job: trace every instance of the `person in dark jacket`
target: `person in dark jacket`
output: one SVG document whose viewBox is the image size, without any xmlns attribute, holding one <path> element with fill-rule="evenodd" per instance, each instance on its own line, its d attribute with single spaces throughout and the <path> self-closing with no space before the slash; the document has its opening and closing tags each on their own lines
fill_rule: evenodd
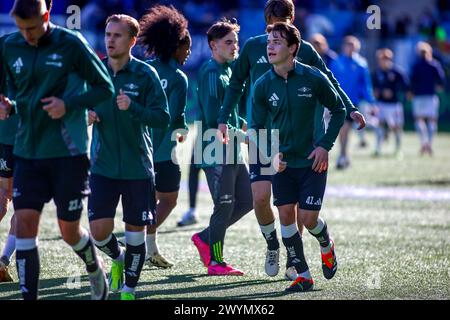
<svg viewBox="0 0 450 320">
<path fill-rule="evenodd" d="M 37 236 L 40 216 L 45 204 L 53 199 L 56 205 L 58 221 L 62 237 L 85 263 L 91 285 L 91 298 L 97 300 L 108 298 L 107 278 L 99 263 L 94 245 L 89 233 L 80 226 L 80 220 L 86 189 L 89 164 L 87 156 L 87 131 L 86 110 L 87 106 L 94 106 L 110 98 L 113 93 L 113 85 L 106 69 L 85 40 L 80 34 L 50 23 L 50 14 L 45 2 L 41 0 L 16 0 L 10 13 L 19 29 L 5 40 L 2 58 L 15 95 L 13 102 L 4 97 L 0 104 L 0 119 L 5 119 L 12 113 L 17 112 L 20 123 L 15 140 L 14 151 L 16 166 L 14 174 L 14 194 L 13 199 L 16 221 L 16 261 L 22 295 L 25 300 L 34 300 L 38 298 L 39 278 L 39 260 Z M 84 83 L 90 84 L 90 90 L 82 90 L 76 93 L 70 92 L 71 78 L 74 70 Z"/>
<path fill-rule="evenodd" d="M 415 119 L 416 130 L 419 137 L 421 146 L 420 150 L 420 154 L 428 153 L 431 156 L 433 152 L 432 145 L 433 137 L 437 129 L 437 124 L 439 112 L 439 98 L 436 94 L 443 89 L 445 81 L 444 72 L 439 62 L 433 59 L 432 47 L 427 42 L 418 42 L 416 49 L 418 57 L 411 70 L 411 94 L 413 98 L 413 115 Z"/>
</svg>

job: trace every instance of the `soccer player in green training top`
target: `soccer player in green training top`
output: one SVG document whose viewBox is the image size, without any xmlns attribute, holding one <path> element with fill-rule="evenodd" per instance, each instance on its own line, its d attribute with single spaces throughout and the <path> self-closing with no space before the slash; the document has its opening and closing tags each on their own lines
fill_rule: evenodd
<svg viewBox="0 0 450 320">
<path fill-rule="evenodd" d="M 7 212 L 9 204 L 12 198 L 13 178 L 14 163 L 13 150 L 15 137 L 18 125 L 18 115 L 13 115 L 4 121 L 0 121 L 0 223 L 5 216 Z M 4 248 L 0 256 L 0 282 L 11 282 L 13 280 L 8 270 L 11 258 L 15 250 L 15 219 L 14 215 L 11 217 L 10 228 Z M 8 96 L 6 73 L 3 69 L 2 63 L 0 59 L 0 101 L 6 101 L 5 97 Z M 1 54 L 4 41 L 10 34 L 0 37 L 0 58 Z"/>
<path fill-rule="evenodd" d="M 2 158 L 4 161 L 0 173 L 1 188 L 4 188 L 0 192 L 0 197 L 5 194 L 7 198 L 2 198 L 0 206 L 2 212 L 0 212 L 0 222 L 2 218 L 2 213 L 6 214 L 8 203 L 12 197 L 14 162 L 13 150 L 15 138 L 18 126 L 18 115 L 14 114 L 4 121 L 0 121 L 0 141 L 3 145 L 0 149 L 2 149 Z M 14 281 L 8 271 L 8 267 L 11 262 L 11 258 L 15 251 L 15 216 L 11 216 L 11 223 L 9 232 L 7 239 L 0 256 L 0 280 L 7 282 Z M 85 89 L 85 83 L 73 72 L 69 77 L 69 81 L 66 92 L 69 94 L 78 94 Z M 2 84 L 4 87 L 1 92 L 7 92 L 6 83 L 6 75 L 4 71 L 0 71 L 0 76 L 4 76 Z M 44 0 L 50 13 L 52 5 L 52 0 Z M 1 53 L 2 42 L 10 35 L 4 35 L 0 41 L 0 57 Z M 15 94 L 11 91 L 10 93 L 12 97 Z M 2 67 L 0 62 L 0 69 Z"/>
<path fill-rule="evenodd" d="M 0 179 L 0 222 L 7 212 L 9 202 L 12 200 L 14 161 L 13 151 L 15 138 L 18 126 L 18 114 L 10 115 L 6 120 L 0 122 L 0 154 L 1 158 Z M 0 282 L 11 282 L 13 279 L 8 271 L 8 267 L 11 262 L 11 258 L 15 251 L 15 244 L 16 240 L 15 231 L 15 216 L 13 215 L 10 221 L 10 227 L 6 242 L 0 256 Z M 0 61 L 0 99 L 4 98 L 1 95 L 7 96 L 8 90 L 6 86 L 7 82 L 5 70 L 2 70 L 2 64 Z M 74 73 L 70 78 L 72 83 L 70 87 L 76 92 L 84 90 L 85 83 L 77 76 Z M 52 0 L 45 0 L 46 6 L 50 13 L 52 5 Z M 9 35 L 5 35 L 0 38 L 0 58 L 3 42 Z M 12 95 L 15 94 L 11 92 L 8 94 Z"/>
<path fill-rule="evenodd" d="M 136 288 L 146 255 L 145 228 L 152 223 L 155 212 L 155 198 L 151 128 L 166 128 L 170 120 L 166 98 L 155 69 L 143 62 L 131 56 L 131 50 L 136 43 L 139 30 L 138 20 L 126 15 L 112 15 L 106 20 L 105 43 L 108 57 L 103 61 L 113 79 L 115 97 L 102 103 L 89 113 L 94 121 L 93 136 L 91 147 L 91 170 L 90 185 L 92 192 L 89 198 L 88 211 L 91 231 L 97 247 L 113 259 L 110 277 L 110 290 L 115 291 L 121 290 L 121 300 L 134 300 Z M 113 232 L 115 212 L 120 198 L 122 202 L 125 233 L 126 250 L 121 249 Z M 122 288 L 124 270 L 125 272 L 125 283 Z"/>
<path fill-rule="evenodd" d="M 328 152 L 332 147 L 344 122 L 346 112 L 332 84 L 324 74 L 316 68 L 298 62 L 295 58 L 301 44 L 299 31 L 291 24 L 279 22 L 267 27 L 268 34 L 267 51 L 269 61 L 273 67 L 256 81 L 254 88 L 251 128 L 256 130 L 264 128 L 269 118 L 271 130 L 278 130 L 279 136 L 280 153 L 276 167 L 278 173 L 273 176 L 274 205 L 278 208 L 281 225 L 282 239 L 287 251 L 289 261 L 296 269 L 298 277 L 286 290 L 291 291 L 307 291 L 312 289 L 314 284 L 304 256 L 301 235 L 297 227 L 295 209 L 298 203 L 299 208 L 298 213 L 304 226 L 320 243 L 322 259 L 322 268 L 325 278 L 331 279 L 336 272 L 337 264 L 334 248 L 334 243 L 330 238 L 325 221 L 319 215 L 326 184 L 328 164 Z M 330 110 L 331 118 L 326 132 L 318 141 L 314 140 L 315 121 L 314 116 L 316 111 L 322 104 Z"/>
<path fill-rule="evenodd" d="M 185 134 L 178 133 L 178 139 L 171 138 L 175 130 L 180 129 L 187 130 L 185 115 L 188 81 L 186 75 L 179 69 L 186 61 L 190 53 L 191 38 L 187 28 L 189 23 L 182 14 L 172 6 L 155 5 L 140 20 L 141 32 L 139 38 L 140 43 L 145 47 L 148 54 L 153 55 L 154 59 L 149 62 L 157 71 L 168 100 L 171 122 L 168 128 L 152 130 L 152 138 L 154 150 L 153 156 L 155 168 L 155 176 L 157 205 L 156 210 L 156 224 L 147 227 L 147 237 L 146 241 L 147 249 L 147 260 L 150 265 L 162 268 L 172 267 L 173 263 L 160 254 L 157 242 L 157 228 L 165 221 L 176 205 L 180 186 L 181 172 L 173 149 L 176 147 L 176 140 L 182 142 L 185 138 Z"/>
<path fill-rule="evenodd" d="M 222 107 L 218 115 L 219 129 L 224 135 L 226 142 L 227 130 L 226 124 L 232 110 L 239 100 L 244 89 L 244 83 L 249 78 L 252 87 L 256 80 L 270 68 L 266 51 L 267 33 L 249 39 L 244 45 L 235 64 L 229 86 L 226 91 Z M 270 276 L 276 276 L 279 271 L 279 244 L 275 227 L 275 217 L 270 205 L 272 175 L 261 175 L 261 167 L 271 166 L 260 163 L 260 159 L 250 159 L 250 173 L 254 203 L 255 214 L 268 247 L 266 254 L 265 271 Z M 304 64 L 316 67 L 326 74 L 341 98 L 351 118 L 359 123 L 360 129 L 365 126 L 365 120 L 361 113 L 353 105 L 319 55 L 310 44 L 302 39 L 296 59 Z M 267 0 L 264 10 L 265 20 L 268 25 L 277 22 L 293 23 L 295 15 L 295 8 L 292 0 Z M 324 108 L 317 108 L 316 113 L 314 138 L 317 142 L 323 135 L 325 131 L 323 116 Z M 286 277 L 296 279 L 295 271 L 289 263 L 286 266 Z M 251 103 L 247 103 L 247 123 L 251 124 Z M 298 221 L 299 229 L 302 229 L 301 221 Z M 270 141 L 266 144 L 270 147 Z M 250 99 L 253 94 L 250 92 Z"/>
<path fill-rule="evenodd" d="M 86 106 L 94 106 L 111 97 L 113 90 L 111 80 L 104 66 L 80 34 L 54 25 L 49 20 L 50 16 L 44 0 L 16 0 L 11 12 L 19 31 L 11 35 L 6 39 L 3 47 L 2 58 L 15 95 L 15 109 L 9 99 L 5 99 L 0 105 L 0 119 L 6 119 L 11 112 L 17 112 L 19 117 L 19 125 L 14 148 L 15 162 L 13 201 L 16 219 L 16 261 L 21 291 L 24 299 L 37 299 L 39 283 L 39 261 L 37 236 L 40 216 L 45 203 L 53 199 L 56 205 L 59 225 L 63 239 L 69 244 L 85 263 L 91 285 L 91 299 L 106 299 L 108 295 L 106 277 L 98 261 L 96 251 L 88 232 L 80 227 L 80 220 L 86 188 L 88 175 Z M 67 90 L 70 74 L 75 72 L 90 85 L 90 90 L 76 95 L 69 94 Z"/>
<path fill-rule="evenodd" d="M 192 240 L 199 252 L 201 260 L 208 269 L 208 275 L 233 275 L 238 276 L 243 275 L 242 271 L 233 267 L 224 261 L 223 254 L 224 239 L 227 228 L 239 220 L 252 209 L 252 197 L 249 177 L 247 168 L 243 162 L 240 146 L 240 141 L 245 141 L 245 134 L 240 129 L 240 123 L 238 115 L 238 108 L 236 104 L 232 111 L 232 115 L 228 123 L 237 141 L 224 146 L 220 140 L 219 148 L 224 149 L 221 158 L 217 149 L 215 155 L 207 154 L 208 145 L 204 144 L 202 164 L 214 204 L 214 207 L 209 226 L 200 232 L 193 235 Z M 218 139 L 217 120 L 217 115 L 223 102 L 223 98 L 231 76 L 231 69 L 230 64 L 236 59 L 238 52 L 238 34 L 240 27 L 235 21 L 222 20 L 211 26 L 207 32 L 208 43 L 212 52 L 212 58 L 203 64 L 199 71 L 198 98 L 199 106 L 202 116 L 202 133 L 205 138 L 212 133 L 213 144 Z M 196 160 L 198 155 L 193 155 Z M 194 152 L 198 152 L 197 146 Z"/>
</svg>

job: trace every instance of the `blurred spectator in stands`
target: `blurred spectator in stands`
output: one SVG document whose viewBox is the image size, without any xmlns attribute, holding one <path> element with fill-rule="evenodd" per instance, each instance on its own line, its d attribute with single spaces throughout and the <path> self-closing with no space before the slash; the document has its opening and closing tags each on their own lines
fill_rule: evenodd
<svg viewBox="0 0 450 320">
<path fill-rule="evenodd" d="M 401 146 L 401 139 L 404 121 L 403 102 L 405 94 L 408 89 L 408 81 L 404 72 L 394 64 L 393 60 L 394 56 L 393 52 L 387 48 L 378 49 L 376 55 L 378 66 L 372 76 L 373 81 L 374 93 L 376 100 L 378 124 L 376 128 L 376 139 L 375 156 L 381 155 L 381 146 L 387 135 L 388 131 L 393 131 L 395 138 L 395 154 L 398 159 L 402 159 Z"/>
<path fill-rule="evenodd" d="M 361 46 L 359 39 L 353 36 L 346 36 L 343 41 L 342 52 L 335 61 L 331 63 L 330 68 L 341 85 L 342 89 L 346 92 L 353 104 L 361 109 L 361 102 L 364 100 L 373 106 L 374 101 L 371 78 L 366 59 L 362 57 L 359 53 Z M 337 163 L 337 169 L 346 169 L 350 164 L 348 149 L 349 134 L 352 127 L 352 120 L 348 115 L 344 125 L 341 129 L 339 136 L 340 146 L 340 154 Z M 364 137 L 361 138 L 360 146 L 365 147 L 366 145 Z"/>
<path fill-rule="evenodd" d="M 324 62 L 325 62 L 328 68 L 332 62 L 337 59 L 338 56 L 337 53 L 330 49 L 328 43 L 326 39 L 323 35 L 319 33 L 314 33 L 310 38 L 310 42 L 319 54 Z"/>
</svg>

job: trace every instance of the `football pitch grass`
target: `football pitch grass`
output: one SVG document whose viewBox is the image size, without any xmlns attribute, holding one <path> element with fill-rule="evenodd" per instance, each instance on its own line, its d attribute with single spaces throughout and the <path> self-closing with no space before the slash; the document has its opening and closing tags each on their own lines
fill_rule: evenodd
<svg viewBox="0 0 450 320">
<path fill-rule="evenodd" d="M 245 272 L 244 277 L 210 277 L 201 263 L 197 252 L 190 239 L 192 235 L 208 225 L 212 204 L 203 174 L 197 205 L 200 221 L 197 225 L 181 228 L 176 228 L 176 222 L 187 208 L 187 167 L 183 167 L 183 180 L 178 205 L 158 233 L 159 250 L 176 264 L 173 268 L 164 270 L 144 266 L 137 292 L 137 299 L 294 299 L 298 300 L 327 299 L 450 299 L 450 134 L 440 134 L 435 141 L 435 153 L 433 157 L 418 155 L 418 139 L 412 132 L 404 136 L 403 159 L 396 158 L 390 152 L 393 148 L 393 137 L 391 136 L 381 157 L 372 157 L 374 141 L 372 132 L 366 132 L 370 145 L 364 149 L 358 149 L 356 135 L 352 134 L 352 166 L 346 171 L 336 171 L 334 167 L 338 145 L 331 152 L 328 189 L 321 214 L 325 219 L 335 240 L 339 267 L 333 280 L 325 280 L 322 274 L 318 241 L 306 232 L 303 237 L 305 253 L 315 284 L 314 292 L 287 294 L 283 291 L 290 283 L 284 279 L 285 249 L 281 248 L 280 273 L 271 279 L 264 273 L 265 242 L 262 237 L 253 211 L 228 230 L 225 241 L 224 254 L 226 261 Z M 81 261 L 60 238 L 53 204 L 48 204 L 42 216 L 39 240 L 41 266 L 40 299 L 90 299 L 89 283 Z M 17 282 L 0 284 L 0 300 L 21 298 Z M 0 224 L 0 244 L 4 245 L 11 213 Z M 116 232 L 119 237 L 124 237 L 120 205 L 116 221 Z M 120 294 L 110 294 L 110 300 L 120 300 Z M 102 253 L 108 271 L 111 262 Z M 86 209 L 83 214 L 83 225 L 87 227 Z M 16 270 L 14 266 L 10 270 L 17 281 Z"/>
</svg>

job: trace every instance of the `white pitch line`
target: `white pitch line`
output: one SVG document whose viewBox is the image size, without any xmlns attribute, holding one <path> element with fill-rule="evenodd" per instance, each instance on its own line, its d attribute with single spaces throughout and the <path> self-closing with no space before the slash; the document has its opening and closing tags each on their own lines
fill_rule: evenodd
<svg viewBox="0 0 450 320">
<path fill-rule="evenodd" d="M 381 199 L 405 200 L 426 201 L 450 201 L 450 189 L 438 190 L 440 189 L 420 188 L 388 187 L 376 187 L 354 186 L 327 186 L 326 192 L 326 196 L 345 198 Z"/>
<path fill-rule="evenodd" d="M 355 198 L 364 199 L 381 199 L 402 200 L 425 201 L 446 201 L 450 202 L 450 189 L 411 188 L 399 187 L 371 187 L 365 186 L 331 185 L 326 188 L 326 197 L 348 198 L 355 199 Z M 199 185 L 199 192 L 209 192 L 209 190 L 206 182 L 201 181 Z M 181 183 L 181 191 L 187 191 L 187 183 Z"/>
</svg>

